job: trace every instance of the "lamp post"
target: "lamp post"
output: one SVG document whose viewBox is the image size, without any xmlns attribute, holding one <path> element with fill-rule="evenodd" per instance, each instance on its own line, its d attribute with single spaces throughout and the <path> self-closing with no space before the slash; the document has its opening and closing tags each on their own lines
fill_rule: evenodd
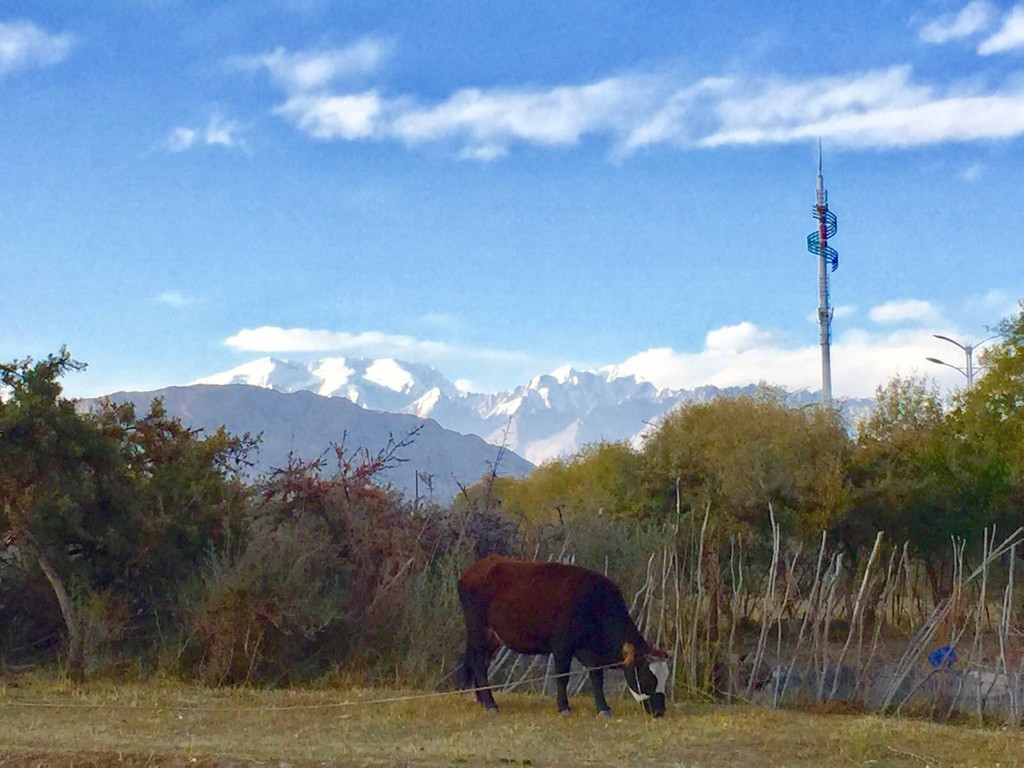
<svg viewBox="0 0 1024 768">
<path fill-rule="evenodd" d="M 965 358 L 965 366 L 962 368 L 933 357 L 927 357 L 926 360 L 930 362 L 952 368 L 958 371 L 966 377 L 968 389 L 972 388 L 974 379 L 974 371 L 973 352 L 979 347 L 986 342 L 998 336 L 994 335 L 975 343 L 962 343 L 949 337 L 938 334 L 932 334 L 935 338 L 949 342 L 960 348 L 964 352 Z"/>
</svg>

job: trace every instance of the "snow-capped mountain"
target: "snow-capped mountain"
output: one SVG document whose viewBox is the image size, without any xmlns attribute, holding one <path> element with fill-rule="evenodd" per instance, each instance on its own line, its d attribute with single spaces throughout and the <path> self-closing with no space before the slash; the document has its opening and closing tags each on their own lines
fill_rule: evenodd
<svg viewBox="0 0 1024 768">
<path fill-rule="evenodd" d="M 457 388 L 434 369 L 425 365 L 401 362 L 389 358 L 375 359 L 328 357 L 310 364 L 264 357 L 227 371 L 197 380 L 192 384 L 243 384 L 286 392 L 309 391 L 322 396 L 341 397 L 365 408 L 386 411 L 415 413 L 407 406 L 437 390 L 437 397 L 458 395 Z"/>
<path fill-rule="evenodd" d="M 189 427 L 210 432 L 223 425 L 233 434 L 249 434 L 262 436 L 256 452 L 248 458 L 255 463 L 250 474 L 257 475 L 285 466 L 290 454 L 301 460 L 316 460 L 334 443 L 343 443 L 349 452 L 363 450 L 374 456 L 387 446 L 389 439 L 402 440 L 416 430 L 415 438 L 397 454 L 400 461 L 384 470 L 380 477 L 413 498 L 415 493 L 444 503 L 491 471 L 499 456 L 499 449 L 474 435 L 465 435 L 443 427 L 433 420 L 357 407 L 346 398 L 320 397 L 306 391 L 283 393 L 263 387 L 234 384 L 219 386 L 197 384 L 145 392 L 121 392 L 108 395 L 116 403 L 132 402 L 139 414 L 146 412 L 154 398 L 160 397 L 168 414 L 179 418 Z M 505 451 L 497 468 L 501 475 L 524 476 L 534 467 L 513 452 Z M 279 381 L 300 372 L 292 365 L 271 380 Z M 79 401 L 78 407 L 85 412 L 97 406 L 98 399 Z"/>
<path fill-rule="evenodd" d="M 493 444 L 501 444 L 536 464 L 573 453 L 590 442 L 635 439 L 673 408 L 685 402 L 706 402 L 716 397 L 753 393 L 755 386 L 721 389 L 709 386 L 688 390 L 658 390 L 654 385 L 633 375 L 622 375 L 613 367 L 583 372 L 567 365 L 508 391 L 487 394 L 462 392 L 433 367 L 394 360 L 330 357 L 308 364 L 265 357 L 234 369 L 199 380 L 196 384 L 245 384 L 286 392 L 307 391 L 326 396 L 344 398 L 365 408 L 407 414 L 435 420 L 443 427 L 462 433 L 476 435 Z M 853 422 L 870 407 L 870 399 L 845 403 L 846 416 Z M 803 391 L 788 396 L 795 406 L 817 401 L 818 395 Z"/>
</svg>

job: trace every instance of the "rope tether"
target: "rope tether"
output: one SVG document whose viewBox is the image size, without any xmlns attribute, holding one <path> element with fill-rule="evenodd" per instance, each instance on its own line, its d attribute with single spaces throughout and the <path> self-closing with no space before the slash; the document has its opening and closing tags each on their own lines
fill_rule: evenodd
<svg viewBox="0 0 1024 768">
<path fill-rule="evenodd" d="M 102 708 L 129 709 L 164 709 L 191 712 L 266 711 L 278 711 L 344 708 L 365 705 L 374 705 L 417 700 L 500 689 L 505 684 L 493 684 L 487 686 L 428 693 L 386 697 L 368 700 L 289 705 L 204 707 L 194 706 L 166 706 L 146 707 L 136 704 L 62 702 L 31 702 L 11 701 L 0 698 L 0 707 L 94 709 Z M 520 684 L 539 682 L 553 678 L 567 677 L 575 673 L 569 672 L 519 681 Z M 584 667 L 587 672 L 599 671 L 621 666 L 621 661 L 597 667 Z"/>
</svg>

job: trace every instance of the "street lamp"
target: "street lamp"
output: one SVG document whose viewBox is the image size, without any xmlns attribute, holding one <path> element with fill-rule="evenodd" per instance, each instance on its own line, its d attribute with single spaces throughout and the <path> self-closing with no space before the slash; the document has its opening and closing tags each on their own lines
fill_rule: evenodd
<svg viewBox="0 0 1024 768">
<path fill-rule="evenodd" d="M 935 338 L 949 342 L 960 348 L 965 353 L 965 366 L 962 368 L 933 357 L 927 357 L 926 360 L 930 362 L 952 368 L 958 371 L 966 377 L 967 381 L 967 388 L 969 389 L 973 386 L 974 374 L 975 369 L 973 359 L 973 354 L 976 349 L 986 342 L 998 336 L 994 335 L 975 343 L 962 343 L 949 337 L 938 334 L 932 334 Z"/>
</svg>

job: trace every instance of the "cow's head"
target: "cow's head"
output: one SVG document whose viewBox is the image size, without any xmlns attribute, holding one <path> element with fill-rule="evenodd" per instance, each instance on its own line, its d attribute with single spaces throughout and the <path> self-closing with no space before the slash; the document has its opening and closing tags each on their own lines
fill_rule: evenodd
<svg viewBox="0 0 1024 768">
<path fill-rule="evenodd" d="M 666 711 L 665 694 L 669 673 L 667 656 L 664 652 L 654 649 L 638 657 L 635 646 L 629 642 L 622 647 L 623 668 L 628 688 L 635 699 L 640 702 L 647 713 L 660 718 Z"/>
</svg>

